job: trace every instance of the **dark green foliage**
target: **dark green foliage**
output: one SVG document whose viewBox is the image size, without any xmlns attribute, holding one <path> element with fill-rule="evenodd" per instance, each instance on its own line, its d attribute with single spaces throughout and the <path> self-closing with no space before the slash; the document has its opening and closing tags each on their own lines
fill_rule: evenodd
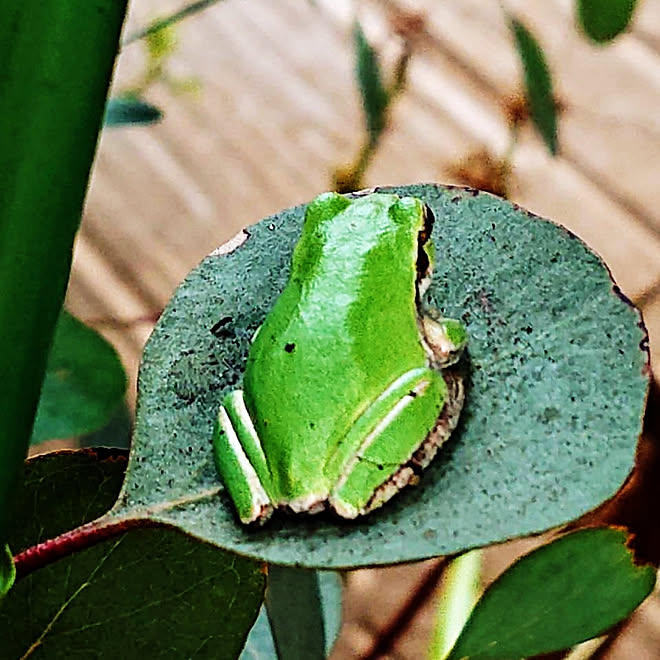
<svg viewBox="0 0 660 660">
<path fill-rule="evenodd" d="M 63 310 L 59 319 L 50 353 L 31 440 L 35 444 L 51 438 L 65 438 L 95 431 L 107 423 L 122 401 L 126 387 L 126 375 L 115 349 L 97 333 Z"/>
<path fill-rule="evenodd" d="M 0 606 L 0 635 L 3 659 L 20 658 L 34 644 L 32 659 L 106 658 L 237 658 L 262 602 L 265 576 L 260 564 L 223 551 L 171 528 L 135 529 L 66 557 L 19 580 Z M 20 511 L 32 513 L 17 525 L 10 541 L 16 552 L 102 515 L 116 498 L 127 462 L 122 451 L 84 451 L 44 455 L 27 463 L 25 485 L 17 494 Z"/>
<path fill-rule="evenodd" d="M 632 18 L 637 2 L 636 0 L 576 0 L 576 11 L 578 24 L 587 36 L 595 43 L 602 44 L 609 42 L 626 30 Z"/>
<path fill-rule="evenodd" d="M 506 660 L 537 655 L 567 648 L 600 634 L 629 615 L 652 592 L 655 581 L 655 569 L 650 566 L 638 566 L 625 544 L 628 539 L 624 531 L 607 528 L 581 530 L 564 536 L 519 559 L 489 587 L 475 607 L 447 660 L 457 660 L 468 657 L 472 660 Z"/>
<path fill-rule="evenodd" d="M 368 42 L 360 25 L 356 22 L 354 28 L 354 41 L 356 64 L 356 75 L 364 112 L 367 131 L 371 142 L 376 142 L 384 129 L 386 121 L 386 114 L 389 98 L 382 79 L 382 74 L 377 53 Z"/>
</svg>

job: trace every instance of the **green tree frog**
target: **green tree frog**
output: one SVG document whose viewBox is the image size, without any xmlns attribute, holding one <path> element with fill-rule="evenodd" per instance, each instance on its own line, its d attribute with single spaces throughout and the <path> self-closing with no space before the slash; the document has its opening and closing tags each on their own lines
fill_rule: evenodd
<svg viewBox="0 0 660 660">
<path fill-rule="evenodd" d="M 243 377 L 243 389 L 227 394 L 220 409 L 213 438 L 215 460 L 221 477 L 243 523 L 264 522 L 276 507 L 307 514 L 330 508 L 343 518 L 355 518 L 380 506 L 404 486 L 413 483 L 454 429 L 463 403 L 463 386 L 459 375 L 443 369 L 458 361 L 468 337 L 461 322 L 421 315 L 421 298 L 430 280 L 433 256 L 430 234 L 433 215 L 420 199 L 376 192 L 352 199 L 326 192 L 307 206 L 301 237 L 294 250 L 289 281 L 253 339 Z"/>
</svg>

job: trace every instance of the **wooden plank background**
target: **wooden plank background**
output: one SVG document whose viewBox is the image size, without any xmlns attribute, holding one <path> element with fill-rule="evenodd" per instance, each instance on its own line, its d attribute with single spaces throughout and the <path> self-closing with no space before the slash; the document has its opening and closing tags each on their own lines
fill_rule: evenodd
<svg viewBox="0 0 660 660">
<path fill-rule="evenodd" d="M 623 291 L 642 307 L 650 332 L 654 363 L 660 358 L 660 187 L 657 183 L 660 160 L 660 0 L 641 2 L 631 31 L 606 48 L 593 47 L 576 33 L 570 0 L 438 1 L 260 0 L 225 0 L 178 25 L 179 46 L 167 69 L 173 78 L 199 80 L 199 94 L 178 93 L 163 82 L 150 87 L 146 98 L 165 110 L 165 119 L 158 126 L 107 130 L 102 138 L 75 256 L 67 306 L 78 316 L 91 322 L 117 346 L 131 377 L 129 401 L 134 402 L 135 376 L 141 350 L 154 322 L 176 286 L 199 260 L 246 225 L 282 208 L 304 202 L 330 187 L 332 169 L 354 157 L 361 139 L 361 112 L 353 78 L 350 29 L 357 12 L 371 41 L 383 49 L 386 61 L 397 48 L 388 31 L 388 14 L 399 9 L 424 13 L 426 24 L 410 64 L 408 88 L 396 104 L 388 131 L 368 173 L 366 184 L 400 184 L 424 181 L 460 182 L 450 173 L 471 153 L 483 148 L 497 156 L 505 154 L 510 140 L 502 101 L 517 91 L 520 72 L 503 10 L 503 4 L 534 30 L 548 54 L 562 107 L 559 157 L 550 158 L 530 127 L 523 130 L 515 152 L 511 199 L 570 228 L 605 258 Z M 334 657 L 360 657 L 411 591 L 433 571 L 433 562 L 415 566 L 358 572 L 348 577 L 347 625 Z M 648 658 L 660 656 L 660 606 L 651 599 L 607 658 Z M 386 658 L 414 658 L 422 655 L 432 622 L 432 607 L 427 605 Z M 142 46 L 137 43 L 125 47 L 119 60 L 114 89 L 125 90 L 136 81 L 144 62 Z M 181 6 L 170 0 L 135 0 L 126 33 Z M 496 552 L 489 560 L 494 568 L 516 549 Z"/>
</svg>

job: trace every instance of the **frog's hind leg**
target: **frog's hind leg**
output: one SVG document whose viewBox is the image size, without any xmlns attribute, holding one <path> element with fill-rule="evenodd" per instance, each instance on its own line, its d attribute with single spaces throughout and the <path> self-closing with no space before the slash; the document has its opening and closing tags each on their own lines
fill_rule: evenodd
<svg viewBox="0 0 660 660">
<path fill-rule="evenodd" d="M 445 402 L 438 417 L 437 412 L 427 428 L 431 429 L 423 441 L 395 463 L 379 463 L 377 456 L 384 456 L 391 453 L 390 446 L 391 436 L 386 428 L 362 455 L 356 457 L 353 464 L 334 489 L 329 499 L 331 507 L 342 517 L 353 518 L 371 511 L 381 506 L 406 485 L 418 483 L 421 472 L 431 461 L 442 444 L 446 441 L 457 424 L 464 398 L 463 382 L 459 375 L 450 371 L 436 377 L 444 379 L 447 389 Z M 403 424 L 420 414 L 415 405 L 422 397 L 417 394 L 412 396 L 412 400 L 406 401 L 406 397 L 402 398 L 401 405 L 409 408 L 406 415 L 400 415 L 391 426 L 395 426 L 398 421 Z M 378 470 L 383 474 L 380 482 L 373 483 L 374 475 L 378 475 Z"/>
<path fill-rule="evenodd" d="M 243 393 L 239 390 L 231 393 L 226 397 L 219 411 L 214 431 L 213 443 L 215 462 L 223 482 L 233 501 L 240 519 L 245 524 L 256 522 L 262 524 L 269 518 L 273 510 L 272 498 L 268 494 L 270 478 L 262 447 L 243 400 Z"/>
<path fill-rule="evenodd" d="M 448 398 L 441 414 L 433 428 L 408 462 L 404 465 L 375 491 L 361 513 L 367 513 L 381 506 L 407 485 L 414 485 L 418 483 L 422 470 L 428 466 L 435 456 L 442 445 L 446 442 L 457 425 L 464 400 L 464 388 L 461 376 L 451 371 L 443 374 L 448 390 Z"/>
</svg>

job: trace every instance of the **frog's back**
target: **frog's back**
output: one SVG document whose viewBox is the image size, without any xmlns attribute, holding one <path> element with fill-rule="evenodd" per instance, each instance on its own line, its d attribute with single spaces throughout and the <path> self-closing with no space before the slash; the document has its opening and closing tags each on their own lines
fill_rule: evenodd
<svg viewBox="0 0 660 660">
<path fill-rule="evenodd" d="M 420 342 L 416 313 L 416 266 L 419 234 L 423 225 L 423 207 L 420 201 L 379 194 L 355 200 L 347 209 L 329 218 L 307 217 L 305 231 L 294 253 L 290 280 L 259 332 L 251 349 L 244 380 L 245 401 L 267 455 L 269 442 L 277 444 L 281 457 L 282 447 L 287 447 L 286 474 L 277 476 L 277 465 L 270 468 L 281 489 L 290 489 L 282 480 L 295 479 L 290 466 L 300 466 L 301 472 L 318 467 L 320 455 L 327 457 L 338 439 L 347 432 L 361 412 L 401 374 L 425 364 L 425 354 Z"/>
</svg>

